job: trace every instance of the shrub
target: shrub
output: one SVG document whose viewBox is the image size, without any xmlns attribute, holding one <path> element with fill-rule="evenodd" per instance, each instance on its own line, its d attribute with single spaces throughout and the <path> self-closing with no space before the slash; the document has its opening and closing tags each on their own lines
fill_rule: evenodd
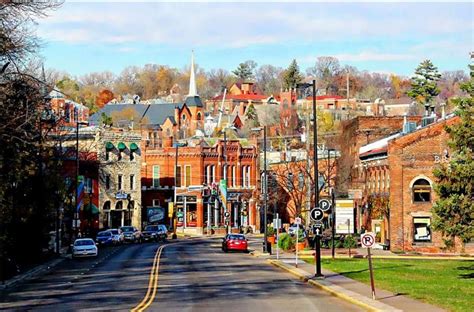
<svg viewBox="0 0 474 312">
<path fill-rule="evenodd" d="M 356 248 L 357 246 L 357 240 L 351 235 L 349 235 L 345 237 L 343 245 L 344 248 Z"/>
<path fill-rule="evenodd" d="M 336 249 L 337 248 L 341 248 L 342 244 L 340 240 L 339 239 L 335 239 L 334 244 Z M 329 240 L 328 244 L 328 248 L 332 249 L 333 243 L 332 245 L 332 240 Z"/>
<path fill-rule="evenodd" d="M 267 226 L 266 233 L 267 231 L 267 236 L 272 236 L 276 233 L 275 229 L 271 226 Z"/>
<path fill-rule="evenodd" d="M 300 243 L 305 241 L 304 233 L 303 230 L 299 229 L 298 232 L 298 242 Z M 295 241 L 296 239 L 296 234 L 295 236 Z"/>
<path fill-rule="evenodd" d="M 294 242 L 290 235 L 286 233 L 284 233 L 279 236 L 278 247 L 284 250 L 289 250 L 293 248 L 294 246 Z"/>
</svg>

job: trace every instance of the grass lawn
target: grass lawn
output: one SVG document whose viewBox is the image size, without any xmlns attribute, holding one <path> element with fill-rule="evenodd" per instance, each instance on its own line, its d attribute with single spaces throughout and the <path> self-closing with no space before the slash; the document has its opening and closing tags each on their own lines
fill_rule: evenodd
<svg viewBox="0 0 474 312">
<path fill-rule="evenodd" d="M 474 261 L 436 260 L 373 259 L 375 286 L 395 293 L 401 293 L 416 299 L 439 306 L 452 311 L 473 311 L 474 297 Z M 322 267 L 370 285 L 370 279 L 367 259 L 322 259 Z M 314 258 L 307 261 L 314 264 Z"/>
</svg>

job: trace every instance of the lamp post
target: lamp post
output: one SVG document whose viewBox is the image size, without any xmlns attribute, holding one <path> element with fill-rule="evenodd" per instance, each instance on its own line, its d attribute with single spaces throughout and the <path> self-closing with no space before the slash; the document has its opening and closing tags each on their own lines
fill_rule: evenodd
<svg viewBox="0 0 474 312">
<path fill-rule="evenodd" d="M 76 163 L 75 192 L 75 204 L 73 216 L 73 223 L 75 230 L 75 237 L 77 237 L 78 229 L 78 225 L 79 215 L 78 208 L 79 186 L 79 168 L 80 164 L 79 157 L 79 131 L 80 125 L 88 125 L 88 122 L 80 122 L 79 119 L 79 114 L 77 111 L 76 116 Z"/>
<path fill-rule="evenodd" d="M 307 83 L 297 84 L 297 88 L 305 88 L 312 87 L 312 106 L 314 122 L 313 123 L 313 134 L 314 132 L 313 142 L 314 146 L 313 146 L 314 178 L 315 207 L 318 208 L 319 202 L 319 177 L 318 162 L 317 139 L 317 131 L 316 98 L 316 80 L 313 79 L 311 84 Z M 321 270 L 321 261 L 320 238 L 320 234 L 318 229 L 315 238 L 315 254 L 316 258 L 315 267 L 315 277 L 323 277 Z"/>
<path fill-rule="evenodd" d="M 267 212 L 268 206 L 267 208 L 268 195 L 267 174 L 267 169 L 266 152 L 267 148 L 266 147 L 266 141 L 267 137 L 266 130 L 266 124 L 263 128 L 264 142 L 263 140 L 264 158 L 264 167 L 263 171 L 264 191 L 264 237 L 263 250 L 266 254 L 268 252 L 267 247 Z M 251 130 L 256 131 L 260 131 L 262 130 L 261 126 L 260 128 L 254 128 Z"/>
<path fill-rule="evenodd" d="M 223 153 L 224 163 L 224 167 L 223 174 L 225 182 L 226 189 L 225 198 L 224 211 L 224 215 L 228 215 L 226 213 L 228 209 L 227 204 L 228 197 L 227 186 L 228 182 L 227 179 L 228 175 L 227 156 L 227 141 L 226 130 L 229 129 L 235 130 L 237 129 L 233 126 L 227 126 L 222 129 L 222 130 L 224 137 L 224 148 Z M 227 217 L 225 217 L 226 230 L 227 234 L 230 234 L 230 221 L 231 220 L 227 221 Z"/>
<path fill-rule="evenodd" d="M 172 239 L 176 239 L 177 237 L 176 231 L 177 223 L 177 178 L 178 158 L 179 155 L 178 152 L 179 147 L 187 146 L 186 145 L 186 143 L 182 143 L 176 142 L 174 143 L 175 147 L 175 158 L 174 187 L 174 195 L 173 210 L 174 208 L 173 217 L 173 232 Z"/>
</svg>

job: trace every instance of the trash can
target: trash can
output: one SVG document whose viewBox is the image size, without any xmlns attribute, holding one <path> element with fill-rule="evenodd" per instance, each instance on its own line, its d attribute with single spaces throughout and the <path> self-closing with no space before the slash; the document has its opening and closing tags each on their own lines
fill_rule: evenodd
<svg viewBox="0 0 474 312">
<path fill-rule="evenodd" d="M 267 251 L 271 256 L 272 252 L 272 245 L 271 243 L 267 241 L 268 242 L 264 242 L 263 242 L 262 246 L 263 244 L 262 248 L 263 246 L 263 252 L 265 252 L 265 243 L 266 243 L 266 249 Z"/>
</svg>

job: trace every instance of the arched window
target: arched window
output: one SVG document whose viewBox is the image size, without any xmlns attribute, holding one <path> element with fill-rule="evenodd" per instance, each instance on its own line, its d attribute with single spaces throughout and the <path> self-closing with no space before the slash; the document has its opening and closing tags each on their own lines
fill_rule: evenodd
<svg viewBox="0 0 474 312">
<path fill-rule="evenodd" d="M 197 120 L 201 120 L 201 114 L 202 113 L 198 112 L 196 118 Z"/>
<path fill-rule="evenodd" d="M 413 202 L 430 202 L 431 200 L 431 186 L 429 182 L 425 179 L 422 178 L 417 180 L 413 183 L 412 191 L 413 193 Z"/>
<path fill-rule="evenodd" d="M 186 120 L 186 115 L 184 113 L 182 116 L 182 120 Z"/>
</svg>

